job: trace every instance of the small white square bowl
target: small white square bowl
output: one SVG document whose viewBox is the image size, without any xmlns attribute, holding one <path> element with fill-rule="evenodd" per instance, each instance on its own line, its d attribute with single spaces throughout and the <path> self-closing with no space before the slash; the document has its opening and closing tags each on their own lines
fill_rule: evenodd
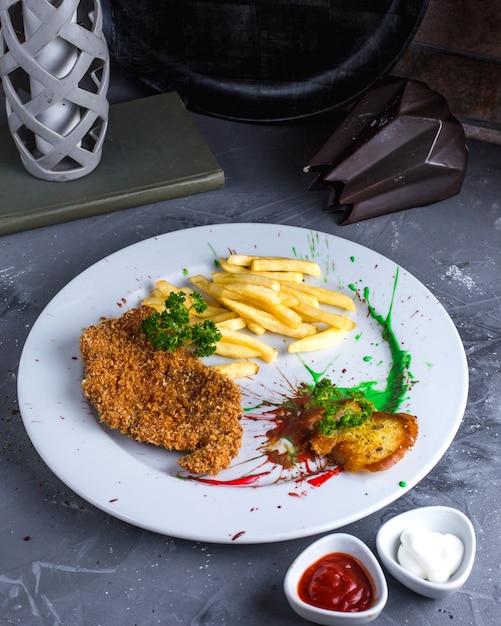
<svg viewBox="0 0 501 626">
<path fill-rule="evenodd" d="M 312 544 L 297 556 L 289 568 L 284 581 L 284 591 L 291 608 L 299 615 L 309 621 L 326 626 L 361 626 L 370 622 L 378 617 L 386 605 L 388 594 L 387 583 L 381 567 L 375 556 L 363 542 L 354 536 L 343 533 L 335 533 L 323 537 Z M 350 555 L 359 561 L 369 574 L 374 586 L 375 603 L 367 610 L 356 612 L 345 612 L 328 610 L 316 607 L 301 600 L 298 594 L 298 584 L 302 575 L 308 567 L 324 556 L 334 552 L 338 552 Z"/>
<path fill-rule="evenodd" d="M 434 599 L 443 598 L 457 591 L 464 585 L 470 574 L 474 562 L 476 550 L 476 539 L 472 523 L 463 513 L 456 509 L 443 506 L 420 507 L 403 513 L 394 517 L 382 525 L 377 534 L 376 543 L 378 555 L 387 571 L 393 575 L 398 581 L 413 591 L 423 596 Z M 450 533 L 457 536 L 463 542 L 464 548 L 463 559 L 460 566 L 446 583 L 434 583 L 423 579 L 411 573 L 399 564 L 397 555 L 400 544 L 400 537 L 403 531 L 412 526 L 419 526 L 429 531 L 441 533 Z"/>
</svg>

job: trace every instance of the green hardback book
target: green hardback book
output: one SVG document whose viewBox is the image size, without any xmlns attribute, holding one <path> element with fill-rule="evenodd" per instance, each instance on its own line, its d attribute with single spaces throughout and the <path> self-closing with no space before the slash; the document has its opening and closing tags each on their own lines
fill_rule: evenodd
<svg viewBox="0 0 501 626">
<path fill-rule="evenodd" d="M 224 187 L 224 174 L 177 93 L 166 93 L 110 106 L 109 122 L 100 163 L 95 170 L 86 176 L 73 181 L 51 182 L 35 178 L 24 169 L 19 154 L 7 127 L 0 128 L 0 235 L 128 208 Z"/>
</svg>

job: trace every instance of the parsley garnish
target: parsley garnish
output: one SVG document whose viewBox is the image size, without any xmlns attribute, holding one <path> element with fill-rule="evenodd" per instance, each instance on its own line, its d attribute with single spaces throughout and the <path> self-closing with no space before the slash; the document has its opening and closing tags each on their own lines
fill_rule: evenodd
<svg viewBox="0 0 501 626">
<path fill-rule="evenodd" d="M 165 310 L 161 312 L 156 311 L 142 321 L 142 328 L 152 345 L 157 349 L 168 351 L 173 351 L 180 347 L 190 344 L 194 344 L 194 353 L 200 357 L 212 355 L 216 348 L 216 344 L 221 338 L 221 334 L 213 321 L 207 320 L 200 322 L 190 323 L 190 312 L 192 308 L 198 315 L 207 308 L 207 304 L 201 295 L 195 292 L 190 295 L 194 303 L 189 307 L 185 305 L 186 295 L 182 292 L 171 292 L 165 302 Z"/>
<path fill-rule="evenodd" d="M 323 414 L 317 425 L 319 432 L 324 435 L 331 436 L 339 429 L 359 426 L 365 422 L 372 414 L 375 406 L 370 401 L 366 400 L 362 392 L 350 390 L 345 391 L 345 396 L 327 377 L 317 382 L 311 390 L 311 396 L 307 403 L 308 407 L 318 407 L 323 409 Z"/>
</svg>

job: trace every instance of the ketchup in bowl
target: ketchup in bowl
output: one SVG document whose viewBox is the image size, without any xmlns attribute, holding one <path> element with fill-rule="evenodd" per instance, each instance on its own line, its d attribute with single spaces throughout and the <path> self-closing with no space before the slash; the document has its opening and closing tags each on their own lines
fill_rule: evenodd
<svg viewBox="0 0 501 626">
<path fill-rule="evenodd" d="M 341 552 L 332 552 L 320 558 L 307 568 L 299 579 L 297 590 L 301 600 L 316 607 L 333 611 L 348 612 L 358 612 L 368 610 L 375 602 L 374 584 L 370 576 L 362 564 L 352 556 Z"/>
</svg>

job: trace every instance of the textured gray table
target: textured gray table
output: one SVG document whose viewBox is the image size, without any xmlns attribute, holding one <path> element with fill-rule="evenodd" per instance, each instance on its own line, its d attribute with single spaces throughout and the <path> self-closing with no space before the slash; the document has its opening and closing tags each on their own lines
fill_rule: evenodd
<svg viewBox="0 0 501 626">
<path fill-rule="evenodd" d="M 310 123 L 274 126 L 254 126 L 198 116 L 194 118 L 227 175 L 225 189 L 0 238 L 1 417 L 0 474 L 0 624 L 113 626 L 259 624 L 274 626 L 304 624 L 289 608 L 282 590 L 283 575 L 296 554 L 315 538 L 262 545 L 218 545 L 180 540 L 147 532 L 114 519 L 80 499 L 51 473 L 32 447 L 21 422 L 16 395 L 16 373 L 23 344 L 34 321 L 51 298 L 71 279 L 99 259 L 129 244 L 164 232 L 213 223 L 247 221 L 287 224 L 325 231 L 357 242 L 382 253 L 409 270 L 438 297 L 458 327 L 469 359 L 470 393 L 464 420 L 450 449 L 426 478 L 397 502 L 345 528 L 375 549 L 375 535 L 382 521 L 415 506 L 441 504 L 457 507 L 470 517 L 477 533 L 478 551 L 473 573 L 462 591 L 443 601 L 431 601 L 412 594 L 388 575 L 390 599 L 378 624 L 423 624 L 486 625 L 499 623 L 501 574 L 499 431 L 501 420 L 500 342 L 501 338 L 501 147 L 471 142 L 468 175 L 460 195 L 430 207 L 411 210 L 340 228 L 333 217 L 323 213 L 326 195 L 309 191 L 302 166 L 328 133 L 328 126 Z"/>
</svg>

